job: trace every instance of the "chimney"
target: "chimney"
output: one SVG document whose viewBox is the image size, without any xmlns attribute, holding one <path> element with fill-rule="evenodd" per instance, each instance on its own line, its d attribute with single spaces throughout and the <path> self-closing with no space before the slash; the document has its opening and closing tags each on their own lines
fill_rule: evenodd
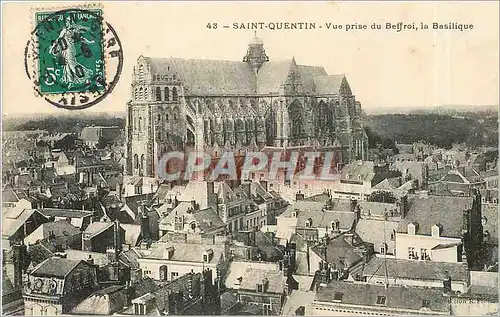
<svg viewBox="0 0 500 317">
<path fill-rule="evenodd" d="M 445 295 L 449 295 L 451 292 L 451 278 L 448 273 L 448 271 L 445 271 L 445 273 L 446 277 L 443 280 L 443 292 Z"/>
<path fill-rule="evenodd" d="M 305 195 L 300 191 L 297 193 L 296 194 L 296 199 L 294 200 L 298 201 L 303 200 L 305 199 Z"/>
<path fill-rule="evenodd" d="M 187 289 L 189 298 L 193 298 L 193 283 L 194 273 L 192 269 L 188 277 L 189 280 L 187 285 Z"/>
<path fill-rule="evenodd" d="M 268 191 L 268 182 L 265 180 L 260 180 L 259 182 L 262 187 L 267 191 Z"/>
<path fill-rule="evenodd" d="M 191 207 L 193 211 L 196 211 L 198 208 L 198 206 L 195 200 L 193 200 L 195 199 L 191 200 Z"/>
<path fill-rule="evenodd" d="M 114 245 L 115 257 L 114 261 L 117 262 L 118 260 L 119 254 L 122 250 L 122 241 L 120 233 L 121 231 L 120 232 L 121 226 L 120 228 L 120 223 L 117 218 L 113 224 L 114 234 Z"/>
<path fill-rule="evenodd" d="M 143 240 L 148 240 L 151 238 L 149 216 L 147 212 L 143 206 L 140 207 L 141 213 L 141 235 Z"/>
<path fill-rule="evenodd" d="M 122 196 L 123 184 L 120 182 L 118 182 L 118 197 L 121 202 L 122 200 Z"/>
<path fill-rule="evenodd" d="M 17 243 L 12 247 L 13 251 L 14 278 L 14 286 L 15 288 L 22 287 L 22 276 L 25 270 L 25 265 L 27 254 L 27 250 L 26 245 Z"/>
<path fill-rule="evenodd" d="M 251 183 L 250 181 L 246 181 L 241 184 L 241 185 L 244 192 L 249 199 L 253 198 L 252 197 L 251 192 Z"/>
<path fill-rule="evenodd" d="M 461 166 L 457 168 L 460 174 L 462 174 L 462 176 L 465 176 L 466 171 L 466 167 L 465 166 Z"/>
</svg>

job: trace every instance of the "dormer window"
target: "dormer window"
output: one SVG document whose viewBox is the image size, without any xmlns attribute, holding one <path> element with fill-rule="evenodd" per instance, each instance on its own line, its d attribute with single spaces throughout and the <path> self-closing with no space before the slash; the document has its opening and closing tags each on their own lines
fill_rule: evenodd
<svg viewBox="0 0 500 317">
<path fill-rule="evenodd" d="M 387 250 L 387 245 L 384 243 L 383 243 L 380 248 L 380 254 L 386 254 Z"/>
<path fill-rule="evenodd" d="M 430 300 L 424 299 L 422 301 L 422 308 L 430 308 L 431 303 Z"/>
<path fill-rule="evenodd" d="M 343 293 L 341 292 L 335 292 L 334 294 L 333 301 L 337 302 L 341 302 L 343 298 Z"/>
<path fill-rule="evenodd" d="M 308 228 L 312 227 L 312 218 L 308 218 L 306 221 L 306 228 Z"/>
<path fill-rule="evenodd" d="M 213 250 L 211 249 L 206 250 L 203 254 L 203 261 L 204 263 L 208 263 L 212 260 L 213 256 Z"/>
<path fill-rule="evenodd" d="M 377 296 L 376 304 L 379 305 L 386 305 L 386 296 Z"/>
<path fill-rule="evenodd" d="M 431 227 L 431 233 L 432 237 L 440 237 L 442 230 L 442 226 L 439 224 L 437 224 Z"/>
<path fill-rule="evenodd" d="M 263 291 L 263 285 L 261 284 L 257 284 L 257 291 L 258 293 L 262 293 Z"/>
<path fill-rule="evenodd" d="M 172 246 L 165 248 L 164 257 L 165 259 L 169 260 L 173 257 L 174 251 L 174 247 Z"/>
<path fill-rule="evenodd" d="M 410 223 L 409 223 L 407 227 L 407 233 L 410 235 L 415 235 L 417 232 L 418 225 L 414 222 Z"/>
<path fill-rule="evenodd" d="M 292 218 L 296 218 L 297 216 L 297 211 L 295 210 L 293 211 L 292 212 Z"/>
<path fill-rule="evenodd" d="M 141 303 L 134 303 L 134 314 L 137 315 L 146 315 L 146 312 L 145 305 Z"/>
</svg>

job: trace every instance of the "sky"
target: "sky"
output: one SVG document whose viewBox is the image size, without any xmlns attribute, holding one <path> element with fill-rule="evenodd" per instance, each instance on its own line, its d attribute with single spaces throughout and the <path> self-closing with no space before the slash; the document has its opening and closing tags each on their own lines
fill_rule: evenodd
<svg viewBox="0 0 500 317">
<path fill-rule="evenodd" d="M 353 92 L 366 110 L 381 108 L 430 107 L 445 105 L 498 105 L 499 35 L 498 2 L 488 2 L 293 2 L 111 2 L 103 3 L 105 20 L 114 27 L 122 43 L 124 58 L 124 67 L 120 80 L 112 94 L 103 101 L 86 111 L 110 112 L 125 111 L 125 104 L 129 100 L 132 70 L 139 56 L 241 60 L 246 52 L 247 46 L 255 31 L 220 27 L 243 22 L 313 22 L 324 27 L 313 30 L 257 30 L 257 36 L 261 38 L 270 60 L 295 59 L 298 64 L 324 66 L 328 74 L 345 74 Z M 66 112 L 47 103 L 33 93 L 33 85 L 24 73 L 24 49 L 32 28 L 32 17 L 37 8 L 63 7 L 64 3 L 38 3 L 3 3 L 2 22 L 2 114 L 7 115 Z M 452 22 L 473 25 L 473 29 L 465 31 L 447 30 L 414 30 L 398 32 L 384 29 L 387 22 L 395 24 L 399 22 L 414 23 L 420 28 L 421 21 L 431 26 L 433 22 L 445 24 Z M 368 30 L 345 31 L 345 24 L 367 24 Z M 325 23 L 342 24 L 344 30 L 328 30 Z M 382 24 L 382 30 L 374 31 L 369 28 L 373 22 Z M 219 23 L 216 30 L 207 28 L 207 23 Z"/>
</svg>

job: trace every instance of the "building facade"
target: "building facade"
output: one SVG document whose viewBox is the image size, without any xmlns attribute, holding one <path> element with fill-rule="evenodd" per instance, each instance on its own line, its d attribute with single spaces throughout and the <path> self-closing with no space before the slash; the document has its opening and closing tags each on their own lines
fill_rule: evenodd
<svg viewBox="0 0 500 317">
<path fill-rule="evenodd" d="M 242 62 L 211 60 L 190 60 L 174 58 L 153 58 L 140 56 L 134 69 L 130 100 L 127 107 L 127 172 L 132 175 L 153 176 L 157 174 L 155 167 L 157 158 L 167 151 L 182 150 L 193 147 L 197 151 L 205 151 L 216 157 L 225 150 L 242 151 L 249 149 L 256 150 L 268 145 L 285 147 L 307 145 L 337 151 L 337 161 L 345 162 L 366 158 L 368 145 L 361 112 L 361 105 L 354 96 L 344 75 L 328 75 L 323 67 L 298 65 L 293 58 L 285 61 L 269 61 L 261 40 L 255 36 L 248 47 L 247 53 Z"/>
</svg>

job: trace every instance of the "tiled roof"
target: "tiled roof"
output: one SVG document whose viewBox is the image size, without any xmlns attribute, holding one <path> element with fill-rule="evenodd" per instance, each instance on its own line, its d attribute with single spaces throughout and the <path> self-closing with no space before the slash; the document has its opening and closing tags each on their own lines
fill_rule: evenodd
<svg viewBox="0 0 500 317">
<path fill-rule="evenodd" d="M 41 243 L 37 243 L 37 244 L 30 245 L 28 248 L 28 252 L 31 263 L 35 266 L 54 255 L 54 253 Z"/>
<path fill-rule="evenodd" d="M 111 315 L 123 309 L 124 306 L 127 305 L 127 294 L 124 286 L 120 285 L 113 285 L 97 291 L 85 299 L 70 311 L 72 314 L 81 315 Z"/>
<path fill-rule="evenodd" d="M 64 252 L 69 260 L 85 260 L 93 259 L 95 265 L 101 266 L 105 266 L 109 263 L 109 259 L 107 255 L 108 254 L 103 253 L 87 251 L 70 249 L 66 249 Z"/>
<path fill-rule="evenodd" d="M 315 91 L 318 94 L 339 94 L 341 86 L 345 79 L 345 75 L 341 74 L 342 75 L 332 75 L 318 76 L 314 77 Z"/>
<path fill-rule="evenodd" d="M 80 230 L 72 225 L 66 221 L 62 220 L 60 221 L 56 221 L 44 223 L 39 226 L 35 231 L 41 230 L 43 239 L 47 239 L 53 234 L 54 236 L 58 236 L 71 237 L 80 234 Z"/>
<path fill-rule="evenodd" d="M 289 60 L 279 61 L 270 61 L 263 64 L 259 70 L 257 77 L 257 89 L 259 94 L 277 93 L 282 89 L 280 85 L 284 84 L 290 71 L 294 64 L 293 60 Z"/>
<path fill-rule="evenodd" d="M 301 212 L 311 212 L 318 213 L 322 212 L 323 208 L 324 208 L 325 204 L 324 202 L 320 202 L 303 200 L 304 201 L 296 201 L 289 205 L 286 209 L 281 215 L 281 217 L 289 218 L 292 217 L 292 213 L 297 210 L 297 214 Z"/>
<path fill-rule="evenodd" d="M 269 280 L 269 291 L 281 293 L 283 289 L 286 278 L 283 273 L 277 270 L 277 263 L 267 262 L 246 262 L 234 261 L 229 264 L 228 272 L 225 279 L 225 286 L 232 289 L 239 289 L 256 290 L 256 284 L 266 278 Z M 239 278 L 242 282 L 238 281 Z"/>
<path fill-rule="evenodd" d="M 296 315 L 295 311 L 301 306 L 304 306 L 305 310 L 305 316 L 312 315 L 312 304 L 315 298 L 315 292 L 303 291 L 297 290 L 293 290 L 291 294 L 288 297 L 283 307 L 282 312 L 280 315 L 285 316 L 294 316 Z"/>
<path fill-rule="evenodd" d="M 467 267 L 462 263 L 435 262 L 431 261 L 419 261 L 399 259 L 378 257 L 373 257 L 363 266 L 363 276 L 384 276 L 385 272 L 385 264 L 387 264 L 388 279 L 404 279 L 427 280 L 437 280 L 441 281 L 448 276 L 454 281 L 468 282 L 467 271 Z"/>
<path fill-rule="evenodd" d="M 2 191 L 2 202 L 6 203 L 7 202 L 17 202 L 21 199 L 12 188 L 7 188 Z"/>
<path fill-rule="evenodd" d="M 92 237 L 95 236 L 100 233 L 112 226 L 115 224 L 112 222 L 92 222 L 85 230 L 84 232 L 87 236 L 88 234 Z"/>
<path fill-rule="evenodd" d="M 414 222 L 418 223 L 418 230 L 416 234 L 430 235 L 432 226 L 439 224 L 443 225 L 441 236 L 458 238 L 461 237 L 463 211 L 471 208 L 472 204 L 472 197 L 466 197 L 434 196 L 420 197 L 409 194 L 408 199 L 409 209 L 405 218 L 400 221 L 397 231 L 403 233 L 407 233 L 407 226 L 410 222 Z"/>
<path fill-rule="evenodd" d="M 206 232 L 212 230 L 216 228 L 225 227 L 225 225 L 221 218 L 220 218 L 212 207 L 206 209 L 198 211 L 193 213 L 194 218 L 198 223 L 199 228 L 204 232 Z"/>
<path fill-rule="evenodd" d="M 443 291 L 440 289 L 435 289 L 396 287 L 390 286 L 387 288 L 378 285 L 362 284 L 336 281 L 331 283 L 324 287 L 320 287 L 317 292 L 315 301 L 334 303 L 334 295 L 338 292 L 343 294 L 341 304 L 377 307 L 377 300 L 379 296 L 386 296 L 384 309 L 397 308 L 401 309 L 422 310 L 424 301 L 426 300 L 430 309 L 427 314 L 432 316 L 432 311 L 439 312 L 449 312 L 449 298 L 443 296 Z"/>
<path fill-rule="evenodd" d="M 356 251 L 354 247 L 347 243 L 344 236 L 340 236 L 328 241 L 326 253 L 326 260 L 324 254 L 324 247 L 316 246 L 310 249 L 314 252 L 322 259 L 331 264 L 335 265 L 337 268 L 350 267 L 359 262 L 362 258 Z"/>
<path fill-rule="evenodd" d="M 301 75 L 302 81 L 306 92 L 314 92 L 315 90 L 315 83 L 314 78 L 319 76 L 323 76 L 327 75 L 327 74 L 324 68 L 320 66 L 311 66 L 297 65 L 298 70 Z"/>
<path fill-rule="evenodd" d="M 273 293 L 282 294 L 285 288 L 287 277 L 280 271 L 276 270 L 276 266 L 273 270 L 261 269 L 247 268 L 243 274 L 241 283 L 240 290 L 252 291 L 257 292 L 256 285 L 258 283 L 263 283 L 263 279 L 267 279 L 268 285 L 266 293 Z"/>
<path fill-rule="evenodd" d="M 150 65 L 152 74 L 161 74 L 172 73 L 167 69 L 170 68 L 177 73 L 181 80 L 185 89 L 185 95 L 224 95 L 255 94 L 255 76 L 251 67 L 247 63 L 234 61 L 210 60 L 167 58 L 146 58 Z"/>
<path fill-rule="evenodd" d="M 139 239 L 141 235 L 141 226 L 139 225 L 125 224 L 120 224 L 120 225 L 125 231 L 125 244 L 127 244 L 131 246 L 135 246 L 139 243 Z"/>
<path fill-rule="evenodd" d="M 52 257 L 47 259 L 36 267 L 35 267 L 31 273 L 31 275 L 37 276 L 54 277 L 63 278 L 75 268 L 82 260 L 72 260 L 61 258 L 56 257 Z"/>
<path fill-rule="evenodd" d="M 376 253 L 385 242 L 389 251 L 394 246 L 394 242 L 391 243 L 390 237 L 392 232 L 396 230 L 398 226 L 398 222 L 392 221 L 385 221 L 364 219 L 360 219 L 357 223 L 355 231 L 358 235 L 364 242 L 373 243 Z"/>
<path fill-rule="evenodd" d="M 357 180 L 364 180 L 371 181 L 375 175 L 374 168 L 374 162 L 368 162 L 356 161 L 358 162 L 353 162 L 345 166 L 342 170 L 342 179 Z"/>
<path fill-rule="evenodd" d="M 57 217 L 76 218 L 80 218 L 92 216 L 92 212 L 90 211 L 66 209 L 44 208 L 42 209 L 38 209 L 39 212 L 43 215 L 47 217 Z"/>
<path fill-rule="evenodd" d="M 360 209 L 362 213 L 368 213 L 368 212 L 372 215 L 378 215 L 383 216 L 385 212 L 389 213 L 389 215 L 391 211 L 394 213 L 399 212 L 399 208 L 398 205 L 390 203 L 386 203 L 367 201 L 357 201 L 357 205 Z"/>
<path fill-rule="evenodd" d="M 14 234 L 15 234 L 18 229 L 37 211 L 33 209 L 28 209 L 12 208 L 8 210 L 8 213 L 4 214 L 2 218 L 2 236 L 9 237 Z"/>
<path fill-rule="evenodd" d="M 85 155 L 86 156 L 81 156 L 75 157 L 76 164 L 76 168 L 90 167 L 93 166 L 102 166 L 103 164 L 100 160 L 93 156 L 89 156 Z"/>
<path fill-rule="evenodd" d="M 143 257 L 148 258 L 161 259 L 165 259 L 165 252 L 167 248 L 172 247 L 174 248 L 174 252 L 170 260 L 173 261 L 202 262 L 203 262 L 203 255 L 207 250 L 211 249 L 213 252 L 213 256 L 209 263 L 217 263 L 223 254 L 225 249 L 224 245 L 218 245 L 199 243 L 190 243 L 170 242 L 165 243 L 158 243 L 152 244 L 147 255 Z"/>
<path fill-rule="evenodd" d="M 326 210 L 318 212 L 319 211 L 299 211 L 297 214 L 297 227 L 302 228 L 306 227 L 306 223 L 309 219 L 312 220 L 311 228 L 332 228 L 332 223 L 336 220 L 340 220 L 340 229 L 347 230 L 351 228 L 353 224 L 356 217 L 356 213 L 349 211 L 336 211 Z"/>
</svg>

